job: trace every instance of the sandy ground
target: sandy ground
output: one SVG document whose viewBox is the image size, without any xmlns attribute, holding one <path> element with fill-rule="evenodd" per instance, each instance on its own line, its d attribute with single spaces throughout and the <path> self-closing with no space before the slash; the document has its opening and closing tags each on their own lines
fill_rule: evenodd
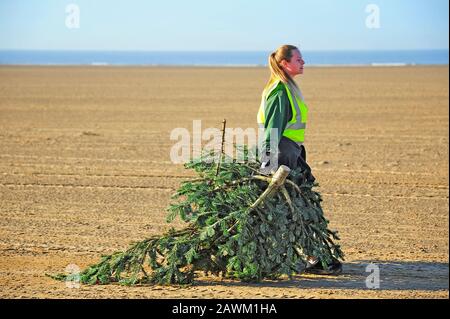
<svg viewBox="0 0 450 319">
<path fill-rule="evenodd" d="M 449 67 L 353 68 L 310 68 L 299 81 L 310 109 L 310 118 L 307 135 L 308 158 L 324 198 L 324 208 L 332 229 L 339 229 L 346 258 L 343 275 L 335 277 L 299 276 L 292 280 L 273 281 L 251 284 L 201 277 L 196 285 L 186 288 L 149 286 L 127 287 L 116 285 L 70 287 L 46 277 L 45 273 L 63 272 L 70 263 L 82 268 L 99 260 L 100 255 L 127 248 L 130 242 L 161 233 L 171 226 L 164 221 L 171 195 L 183 179 L 194 175 L 182 167 L 171 163 L 169 153 L 174 142 L 169 139 L 171 130 L 177 127 L 192 129 L 192 120 L 202 120 L 202 127 L 220 127 L 223 118 L 227 119 L 229 127 L 256 128 L 255 121 L 261 90 L 268 76 L 267 69 L 257 68 L 152 68 L 74 67 L 4 67 L 0 68 L 0 298 L 337 298 L 448 298 L 449 254 L 449 169 L 448 165 L 449 135 Z M 379 289 L 366 288 L 369 262 L 378 265 L 381 280 Z"/>
</svg>

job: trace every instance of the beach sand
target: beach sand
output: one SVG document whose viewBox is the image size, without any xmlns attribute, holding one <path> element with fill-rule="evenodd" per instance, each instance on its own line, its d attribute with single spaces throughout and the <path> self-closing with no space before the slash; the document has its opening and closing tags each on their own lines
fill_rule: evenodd
<svg viewBox="0 0 450 319">
<path fill-rule="evenodd" d="M 169 160 L 170 149 L 177 142 L 170 140 L 170 132 L 177 127 L 192 130 L 192 120 L 202 120 L 202 128 L 219 127 L 225 117 L 229 128 L 254 128 L 261 91 L 268 77 L 266 68 L 94 67 L 62 67 L 0 66 L 0 298 L 442 298 L 448 298 L 449 252 L 449 85 L 448 66 L 309 68 L 299 80 L 310 113 L 305 145 L 309 162 L 320 185 L 318 190 L 323 196 L 323 208 L 332 228 L 340 231 L 342 249 L 346 255 L 343 275 L 334 277 L 303 275 L 293 279 L 252 284 L 201 276 L 195 285 L 187 288 L 150 286 L 126 287 L 115 285 L 68 288 L 65 284 L 46 277 L 44 273 L 60 273 L 71 263 L 81 268 L 99 260 L 100 255 L 126 249 L 130 243 L 168 230 L 172 225 L 165 222 L 166 210 L 171 196 L 184 179 L 194 174 Z M 372 262 L 380 268 L 380 289 L 370 289 L 365 285 L 372 268 L 366 268 Z M 173 225 L 178 228 L 184 226 L 178 220 Z"/>
</svg>

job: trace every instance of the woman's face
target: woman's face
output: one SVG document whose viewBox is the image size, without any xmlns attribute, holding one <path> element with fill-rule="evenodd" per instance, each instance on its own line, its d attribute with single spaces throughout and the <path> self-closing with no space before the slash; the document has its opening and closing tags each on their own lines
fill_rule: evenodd
<svg viewBox="0 0 450 319">
<path fill-rule="evenodd" d="M 284 70 L 292 77 L 294 77 L 299 74 L 303 74 L 304 66 L 305 63 L 299 50 L 293 50 L 292 53 L 291 61 L 289 62 L 286 60 L 281 61 L 281 64 Z"/>
</svg>

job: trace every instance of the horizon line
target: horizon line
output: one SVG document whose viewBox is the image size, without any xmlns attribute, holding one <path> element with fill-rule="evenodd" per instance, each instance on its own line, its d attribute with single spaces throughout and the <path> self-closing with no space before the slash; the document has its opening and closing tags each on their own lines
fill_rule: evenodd
<svg viewBox="0 0 450 319">
<path fill-rule="evenodd" d="M 60 51 L 58 52 L 65 51 L 102 52 L 181 52 L 186 53 L 193 52 L 191 53 L 202 52 L 231 52 L 229 53 L 238 52 L 240 53 L 245 52 L 269 52 L 273 50 L 179 50 L 173 49 L 175 50 L 133 49 L 30 49 L 4 48 L 0 48 L 0 51 Z M 368 52 L 374 52 L 381 51 L 379 52 L 400 51 L 449 51 L 449 48 L 431 48 L 409 49 L 300 49 L 305 52 L 346 52 L 353 51 Z"/>
</svg>

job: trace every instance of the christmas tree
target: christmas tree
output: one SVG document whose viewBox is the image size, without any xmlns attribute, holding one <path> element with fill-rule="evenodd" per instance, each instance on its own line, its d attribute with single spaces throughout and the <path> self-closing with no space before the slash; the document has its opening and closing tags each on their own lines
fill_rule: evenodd
<svg viewBox="0 0 450 319">
<path fill-rule="evenodd" d="M 103 256 L 100 262 L 85 269 L 78 275 L 81 282 L 87 284 L 105 284 L 113 282 L 129 285 L 146 283 L 157 284 L 192 284 L 197 271 L 245 281 L 257 282 L 266 278 L 275 279 L 285 275 L 290 276 L 300 273 L 305 269 L 308 256 L 318 257 L 324 267 L 337 259 L 344 259 L 340 247 L 334 241 L 339 239 L 337 233 L 328 229 L 328 224 L 321 207 L 321 195 L 313 189 L 319 185 L 309 183 L 300 169 L 292 170 L 282 165 L 275 174 L 269 176 L 261 175 L 259 171 L 260 164 L 257 160 L 249 161 L 250 153 L 247 147 L 242 147 L 244 161 L 239 161 L 226 156 L 221 152 L 210 151 L 184 165 L 188 169 L 193 169 L 198 175 L 197 179 L 185 181 L 172 197 L 175 201 L 168 209 L 167 221 L 171 222 L 178 216 L 186 223 L 186 227 L 180 230 L 171 229 L 164 235 L 151 237 L 131 245 L 128 250 Z M 74 275 L 58 274 L 50 277 L 60 280 L 71 280 Z"/>
</svg>

